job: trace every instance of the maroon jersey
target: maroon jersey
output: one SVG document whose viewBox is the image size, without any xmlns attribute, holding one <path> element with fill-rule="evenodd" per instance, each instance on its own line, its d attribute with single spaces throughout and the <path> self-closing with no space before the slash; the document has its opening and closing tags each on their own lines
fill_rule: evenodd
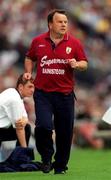
<svg viewBox="0 0 111 180">
<path fill-rule="evenodd" d="M 68 93 L 72 91 L 74 87 L 75 82 L 73 72 L 73 70 L 68 63 L 68 59 L 70 59 L 74 58 L 78 61 L 84 60 L 87 61 L 83 48 L 79 40 L 68 34 L 65 34 L 64 38 L 57 46 L 51 41 L 50 37 L 49 32 L 48 32 L 34 38 L 30 47 L 26 55 L 28 57 L 33 61 L 37 61 L 37 72 L 35 80 L 35 88 L 43 90 L 47 92 L 57 92 Z"/>
</svg>

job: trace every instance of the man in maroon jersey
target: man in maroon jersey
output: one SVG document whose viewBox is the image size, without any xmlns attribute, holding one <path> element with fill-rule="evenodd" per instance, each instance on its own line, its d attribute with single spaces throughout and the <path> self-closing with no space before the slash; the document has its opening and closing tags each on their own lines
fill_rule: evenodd
<svg viewBox="0 0 111 180">
<path fill-rule="evenodd" d="M 73 91 L 75 82 L 73 73 L 75 69 L 78 70 L 87 70 L 87 59 L 84 52 L 81 42 L 68 33 L 68 18 L 66 12 L 63 10 L 54 10 L 49 13 L 47 18 L 49 31 L 38 36 L 34 38 L 28 51 L 26 55 L 25 62 L 25 71 L 24 76 L 26 79 L 30 79 L 32 75 L 33 68 L 35 62 L 37 65 L 37 73 L 35 79 L 35 89 L 34 98 L 35 104 L 36 122 L 35 133 L 36 145 L 37 149 L 41 156 L 41 159 L 43 163 L 42 170 L 44 173 L 48 173 L 54 167 L 54 174 L 62 174 L 66 172 L 69 159 L 70 155 L 71 144 L 73 132 L 74 118 L 74 93 Z M 56 137 L 55 141 L 56 149 L 54 157 L 54 161 L 52 165 L 52 157 L 54 153 L 52 135 L 52 131 L 54 127 L 55 131 Z"/>
</svg>

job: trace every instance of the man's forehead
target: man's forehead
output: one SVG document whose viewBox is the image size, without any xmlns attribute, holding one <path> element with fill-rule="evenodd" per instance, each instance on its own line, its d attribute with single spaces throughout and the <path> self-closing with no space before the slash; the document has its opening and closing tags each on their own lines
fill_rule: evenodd
<svg viewBox="0 0 111 180">
<path fill-rule="evenodd" d="M 67 20 L 67 16 L 64 14 L 56 12 L 53 17 L 53 20 L 55 18 L 59 18 L 57 17 L 62 18 L 66 18 Z"/>
<path fill-rule="evenodd" d="M 25 84 L 29 86 L 30 84 L 30 86 L 34 86 L 34 83 L 30 81 L 29 81 Z"/>
</svg>

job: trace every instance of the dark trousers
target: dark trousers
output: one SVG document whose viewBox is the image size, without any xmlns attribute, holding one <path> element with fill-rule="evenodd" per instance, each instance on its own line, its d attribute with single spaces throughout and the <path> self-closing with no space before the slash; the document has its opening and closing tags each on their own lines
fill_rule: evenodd
<svg viewBox="0 0 111 180">
<path fill-rule="evenodd" d="M 13 128 L 13 126 L 8 127 L 10 128 L 0 128 L 0 146 L 2 141 L 6 141 L 17 140 L 17 141 L 16 145 L 19 146 L 20 145 L 16 134 L 16 130 L 17 129 Z M 28 146 L 30 136 L 31 134 L 31 127 L 28 123 L 25 127 L 25 130 L 26 142 Z"/>
<path fill-rule="evenodd" d="M 73 132 L 74 118 L 74 93 L 67 94 L 67 95 L 60 93 L 57 92 L 47 93 L 40 90 L 35 90 L 34 95 L 35 106 L 36 118 L 35 136 L 37 149 L 41 156 L 43 162 L 50 161 L 52 160 L 52 156 L 54 152 L 53 146 L 52 135 L 52 130 L 55 129 L 56 137 L 56 150 L 55 157 L 54 155 L 55 160 L 54 164 L 55 168 L 65 168 L 68 162 L 70 156 L 70 152 L 72 139 Z"/>
</svg>

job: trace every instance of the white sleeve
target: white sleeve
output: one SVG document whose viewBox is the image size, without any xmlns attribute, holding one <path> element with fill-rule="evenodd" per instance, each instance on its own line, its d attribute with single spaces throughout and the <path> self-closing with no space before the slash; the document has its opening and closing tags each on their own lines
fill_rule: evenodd
<svg viewBox="0 0 111 180">
<path fill-rule="evenodd" d="M 12 123 L 13 127 L 15 127 L 15 125 L 16 121 L 23 118 L 23 117 L 28 119 L 26 109 L 25 111 L 25 107 L 24 104 L 22 100 L 16 100 L 18 101 L 14 100 L 13 100 L 7 108 L 6 110 L 9 118 Z"/>
<path fill-rule="evenodd" d="M 108 108 L 108 109 L 104 114 L 102 118 L 102 120 L 109 124 L 111 124 L 111 107 Z"/>
</svg>

